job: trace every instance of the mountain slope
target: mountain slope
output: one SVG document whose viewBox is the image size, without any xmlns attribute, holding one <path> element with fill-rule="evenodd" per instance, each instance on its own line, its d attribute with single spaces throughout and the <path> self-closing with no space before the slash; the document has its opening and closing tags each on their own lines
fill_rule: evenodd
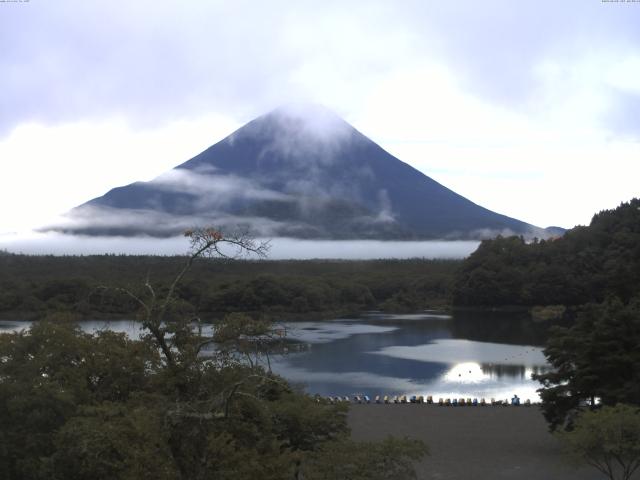
<svg viewBox="0 0 640 480">
<path fill-rule="evenodd" d="M 394 157 L 327 109 L 315 106 L 280 108 L 254 120 L 200 154 L 150 182 L 139 182 L 113 190 L 69 212 L 69 223 L 57 229 L 92 234 L 132 234 L 173 235 L 193 225 L 214 224 L 224 228 L 248 228 L 258 235 L 310 238 L 405 238 L 480 238 L 512 233 L 528 236 L 545 236 L 544 230 L 478 206 Z"/>
</svg>

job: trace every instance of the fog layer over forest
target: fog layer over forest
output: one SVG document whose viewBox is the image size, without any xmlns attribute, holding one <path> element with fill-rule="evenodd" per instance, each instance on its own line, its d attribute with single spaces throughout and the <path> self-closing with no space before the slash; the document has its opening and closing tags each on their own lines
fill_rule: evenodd
<svg viewBox="0 0 640 480">
<path fill-rule="evenodd" d="M 325 258 L 360 259 L 389 258 L 465 258 L 478 247 L 479 241 L 449 241 L 441 240 L 419 241 L 335 240 L 303 240 L 287 238 L 274 238 L 269 241 L 271 246 L 268 259 L 302 259 Z M 15 253 L 53 255 L 124 254 L 145 255 L 177 255 L 186 253 L 188 246 L 187 240 L 181 237 L 163 238 L 139 237 L 95 237 L 49 233 L 30 233 L 0 236 L 0 249 Z"/>
</svg>

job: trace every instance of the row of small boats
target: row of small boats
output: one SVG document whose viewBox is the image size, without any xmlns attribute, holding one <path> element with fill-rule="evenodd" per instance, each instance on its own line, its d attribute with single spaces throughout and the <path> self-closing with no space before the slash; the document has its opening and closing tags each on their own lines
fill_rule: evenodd
<svg viewBox="0 0 640 480">
<path fill-rule="evenodd" d="M 325 399 L 330 403 L 344 403 L 342 402 L 361 404 L 398 404 L 417 403 L 436 404 L 440 406 L 498 406 L 531 406 L 532 402 L 527 398 L 523 403 L 516 394 L 510 399 L 501 400 L 493 398 L 487 400 L 484 398 L 439 398 L 436 402 L 432 396 L 418 396 L 414 395 L 410 396 L 404 395 L 399 396 L 379 395 L 374 397 L 373 400 L 367 395 L 355 395 L 351 397 L 347 396 L 329 396 Z"/>
</svg>

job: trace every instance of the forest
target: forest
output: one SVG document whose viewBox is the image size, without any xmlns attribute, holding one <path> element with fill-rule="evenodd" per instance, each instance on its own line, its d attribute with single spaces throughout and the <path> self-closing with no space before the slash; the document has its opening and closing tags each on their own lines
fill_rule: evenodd
<svg viewBox="0 0 640 480">
<path fill-rule="evenodd" d="M 220 317 L 229 312 L 242 312 L 291 318 L 299 316 L 323 318 L 370 309 L 402 311 L 430 308 L 445 308 L 449 305 L 451 286 L 459 261 L 422 259 L 354 261 L 332 260 L 235 260 L 198 258 L 190 273 L 179 285 L 176 296 L 185 314 Z M 134 314 L 139 308 L 132 299 L 111 288 L 124 287 L 134 290 L 143 288 L 147 280 L 160 290 L 167 288 L 175 271 L 184 261 L 184 257 L 104 255 L 96 256 L 35 256 L 8 254 L 0 253 L 0 316 L 7 318 L 36 319 L 55 311 L 70 311 L 85 317 L 121 317 Z"/>
<path fill-rule="evenodd" d="M 502 237 L 483 241 L 479 247 L 462 265 L 456 276 L 452 290 L 452 303 L 458 306 L 496 306 L 515 305 L 519 306 L 554 305 L 577 306 L 592 302 L 601 302 L 612 295 L 627 303 L 640 291 L 640 199 L 634 199 L 614 209 L 601 211 L 594 216 L 589 226 L 578 226 L 566 232 L 564 236 L 548 240 L 537 240 L 528 243 L 521 237 Z"/>
</svg>

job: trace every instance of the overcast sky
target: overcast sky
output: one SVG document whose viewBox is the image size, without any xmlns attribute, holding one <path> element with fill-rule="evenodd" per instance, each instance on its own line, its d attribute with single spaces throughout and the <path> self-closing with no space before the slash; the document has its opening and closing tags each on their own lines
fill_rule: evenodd
<svg viewBox="0 0 640 480">
<path fill-rule="evenodd" d="M 640 195 L 640 2 L 591 0 L 347 1 L 222 1 L 0 0 L 0 233 L 26 230 L 121 184 L 150 179 L 205 149 L 257 115 L 290 101 L 312 101 L 326 105 L 394 155 L 471 200 L 493 210 L 541 226 L 587 224 L 593 213 Z"/>
</svg>

